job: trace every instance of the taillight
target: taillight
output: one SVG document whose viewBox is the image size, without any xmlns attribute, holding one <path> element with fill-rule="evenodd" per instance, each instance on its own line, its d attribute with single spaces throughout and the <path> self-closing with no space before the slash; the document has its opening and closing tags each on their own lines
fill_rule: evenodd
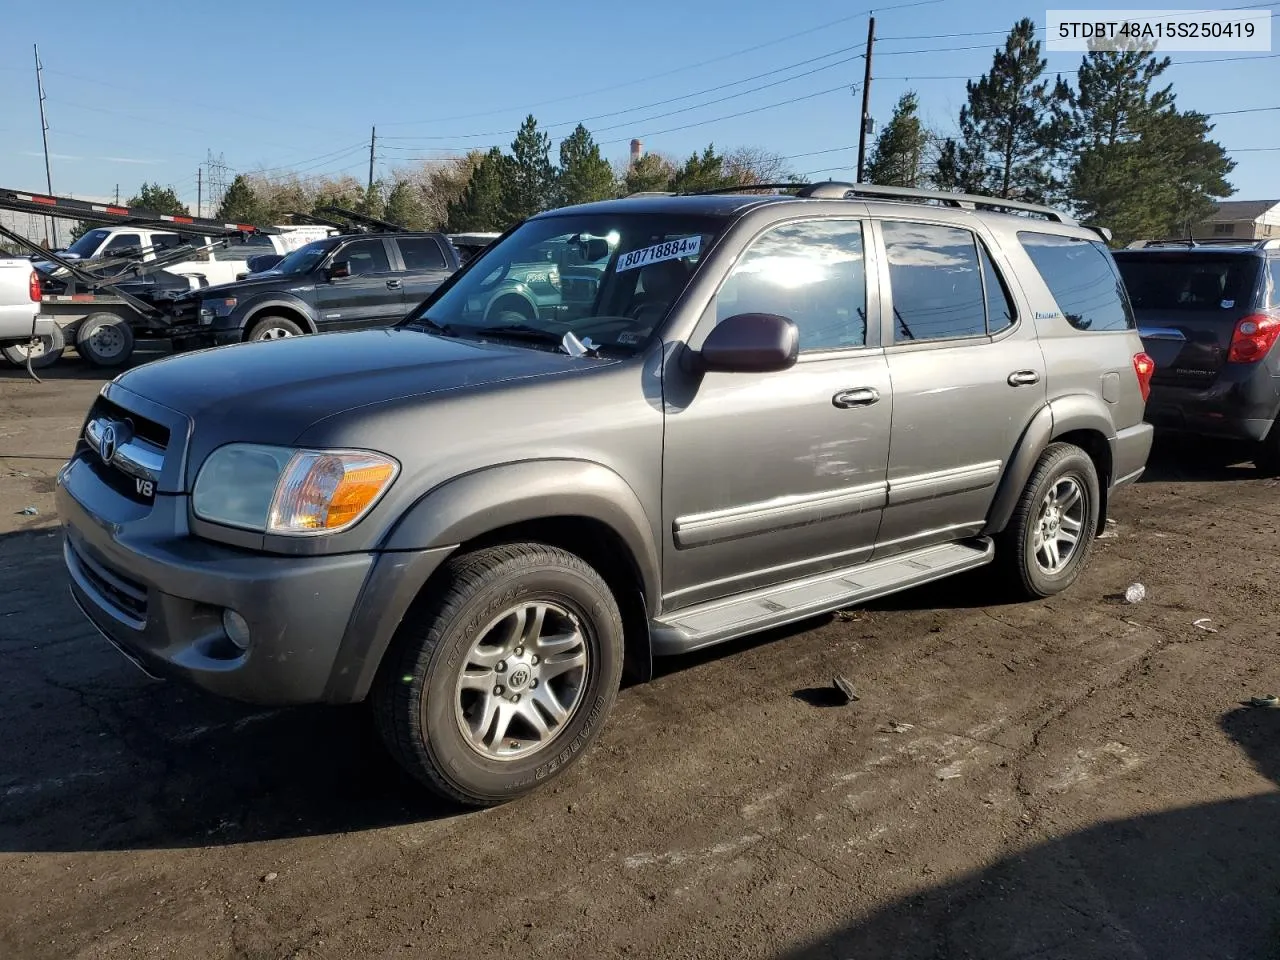
<svg viewBox="0 0 1280 960">
<path fill-rule="evenodd" d="M 40 280 L 38 272 L 33 269 L 30 274 L 29 283 L 29 299 L 34 302 L 39 302 L 42 294 Z"/>
<path fill-rule="evenodd" d="M 1144 352 L 1139 352 L 1133 356 L 1133 365 L 1144 403 L 1148 400 L 1150 393 L 1150 383 L 1156 368 L 1153 358 Z"/>
<path fill-rule="evenodd" d="M 1227 361 L 1231 363 L 1254 363 L 1265 357 L 1280 335 L 1280 317 L 1267 314 L 1253 314 L 1243 318 L 1236 324 L 1228 353 Z"/>
</svg>

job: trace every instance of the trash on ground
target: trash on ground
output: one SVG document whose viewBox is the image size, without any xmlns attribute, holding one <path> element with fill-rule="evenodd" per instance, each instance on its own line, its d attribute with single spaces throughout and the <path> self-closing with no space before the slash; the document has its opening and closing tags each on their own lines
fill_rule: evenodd
<svg viewBox="0 0 1280 960">
<path fill-rule="evenodd" d="M 1218 632 L 1216 628 L 1211 626 L 1212 622 L 1211 618 L 1204 617 L 1193 621 L 1193 626 L 1203 631 L 1213 633 Z"/>
<path fill-rule="evenodd" d="M 897 734 L 903 734 L 915 728 L 914 725 L 909 723 L 892 721 L 886 729 L 890 732 Z"/>
<path fill-rule="evenodd" d="M 860 699 L 854 690 L 852 683 L 846 678 L 840 675 L 836 675 L 833 681 L 834 685 L 845 697 L 850 702 L 856 701 Z"/>
<path fill-rule="evenodd" d="M 18 514 L 25 516 L 35 516 L 39 515 L 38 509 L 34 506 L 26 506 Z"/>
<path fill-rule="evenodd" d="M 1117 526 L 1117 521 L 1112 518 L 1107 518 L 1105 522 L 1106 526 Z"/>
<path fill-rule="evenodd" d="M 1109 529 L 1098 535 L 1096 539 L 1114 539 L 1118 538 L 1118 534 L 1114 529 Z"/>
<path fill-rule="evenodd" d="M 276 880 L 279 875 L 275 872 L 269 872 L 262 877 L 262 882 L 272 882 Z"/>
<path fill-rule="evenodd" d="M 1274 694 L 1265 694 L 1267 695 L 1255 696 L 1250 699 L 1249 704 L 1254 707 L 1268 707 L 1272 708 L 1280 706 L 1280 697 Z"/>
<path fill-rule="evenodd" d="M 1146 587 L 1141 583 L 1132 583 L 1126 590 L 1124 594 L 1124 598 L 1127 603 L 1133 604 L 1138 603 L 1144 600 L 1146 596 Z"/>
</svg>

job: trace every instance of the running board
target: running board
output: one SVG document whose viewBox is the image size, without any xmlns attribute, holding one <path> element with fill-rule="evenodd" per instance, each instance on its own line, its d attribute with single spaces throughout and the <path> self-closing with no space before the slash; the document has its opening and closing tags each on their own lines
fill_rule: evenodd
<svg viewBox="0 0 1280 960">
<path fill-rule="evenodd" d="M 727 598 L 723 598 L 685 608 L 651 621 L 650 628 L 654 655 L 675 655 L 868 601 L 990 563 L 994 557 L 994 546 L 989 538 L 978 538 L 961 542 L 938 545 Z"/>
</svg>

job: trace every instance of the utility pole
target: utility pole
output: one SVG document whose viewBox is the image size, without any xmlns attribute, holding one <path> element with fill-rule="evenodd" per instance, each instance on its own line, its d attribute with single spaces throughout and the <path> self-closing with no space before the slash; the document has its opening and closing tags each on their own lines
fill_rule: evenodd
<svg viewBox="0 0 1280 960">
<path fill-rule="evenodd" d="M 118 183 L 115 187 L 115 205 L 119 207 L 119 186 Z"/>
<path fill-rule="evenodd" d="M 369 201 L 368 199 L 371 194 L 374 180 L 375 149 L 376 141 L 376 126 L 371 128 L 371 136 L 369 166 L 368 184 L 366 198 L 366 205 Z"/>
<path fill-rule="evenodd" d="M 202 178 L 203 168 L 198 166 L 197 177 L 197 217 L 202 217 Z"/>
<path fill-rule="evenodd" d="M 39 109 L 42 128 L 42 134 L 48 194 L 52 195 L 53 191 L 51 180 L 51 173 L 47 134 L 48 128 L 45 111 L 45 95 L 42 82 L 42 65 L 38 52 L 38 45 L 33 44 L 35 59 Z M 57 227 L 53 218 L 49 216 L 46 220 L 46 245 L 52 250 L 58 246 Z M 52 234 L 52 243 L 50 246 L 50 230 Z"/>
<path fill-rule="evenodd" d="M 862 104 L 856 181 L 861 184 L 864 175 L 867 133 L 870 120 L 869 105 L 872 74 L 872 58 L 874 38 L 875 19 L 873 15 L 869 20 L 865 57 L 865 64 L 864 81 L 862 93 Z"/>
</svg>

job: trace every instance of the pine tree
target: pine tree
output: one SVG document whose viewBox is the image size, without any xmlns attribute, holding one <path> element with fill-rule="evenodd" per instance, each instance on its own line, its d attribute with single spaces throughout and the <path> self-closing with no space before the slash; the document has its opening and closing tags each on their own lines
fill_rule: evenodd
<svg viewBox="0 0 1280 960">
<path fill-rule="evenodd" d="M 245 224 L 262 224 L 266 222 L 263 207 L 250 181 L 243 175 L 237 175 L 225 194 L 215 214 L 216 218 L 224 221 Z"/>
<path fill-rule="evenodd" d="M 717 154 L 713 144 L 707 146 L 701 154 L 695 153 L 688 158 L 683 166 L 676 171 L 671 181 L 670 189 L 677 192 L 693 192 L 731 186 L 735 180 L 726 173 L 724 158 Z"/>
<path fill-rule="evenodd" d="M 186 205 L 181 202 L 172 188 L 144 182 L 140 188 L 138 193 L 127 201 L 126 206 L 139 208 L 173 216 L 191 216 L 190 212 Z"/>
<path fill-rule="evenodd" d="M 1122 245 L 1134 239 L 1183 235 L 1214 208 L 1213 198 L 1229 196 L 1234 190 L 1225 179 L 1235 165 L 1217 143 L 1208 138 L 1212 128 L 1205 115 L 1179 112 L 1170 86 L 1152 89 L 1170 63 L 1168 57 L 1156 57 L 1152 46 L 1133 42 L 1121 50 L 1092 50 L 1082 59 L 1077 90 L 1072 92 L 1065 115 L 1071 150 L 1067 180 L 1075 211 L 1087 221 L 1105 225 L 1113 231 L 1115 243 Z"/>
<path fill-rule="evenodd" d="M 865 171 L 867 181 L 874 184 L 892 186 L 919 187 L 924 179 L 924 158 L 929 136 L 918 115 L 918 98 L 914 91 L 907 91 L 900 98 L 895 106 L 891 117 L 878 138 Z"/>
<path fill-rule="evenodd" d="M 503 201 L 506 213 L 513 221 L 522 220 L 550 207 L 554 198 L 555 172 L 550 161 L 550 136 L 538 131 L 536 120 L 531 113 L 523 123 L 513 142 L 509 176 L 506 180 Z"/>
<path fill-rule="evenodd" d="M 358 198 L 354 211 L 368 216 L 382 219 L 385 211 L 385 203 L 383 193 L 383 185 L 380 180 L 376 180 L 372 183 L 367 185 L 359 191 Z"/>
<path fill-rule="evenodd" d="M 409 229 L 419 230 L 428 228 L 427 219 L 420 188 L 414 183 L 405 179 L 397 179 L 387 196 L 383 218 L 390 222 Z"/>
<path fill-rule="evenodd" d="M 1046 65 L 1033 21 L 1025 18 L 1017 22 L 1007 37 L 1003 50 L 996 51 L 990 71 L 977 81 L 967 81 L 968 102 L 960 112 L 961 141 L 958 145 L 956 171 L 964 187 L 1004 198 L 1016 197 L 1042 202 L 1054 197 L 1058 187 L 1052 165 L 1062 133 L 1059 105 L 1070 93 L 1060 78 L 1051 90 L 1048 80 L 1042 78 Z"/>
<path fill-rule="evenodd" d="M 449 204 L 447 227 L 451 232 L 488 231 L 505 230 L 516 218 L 511 215 L 505 206 L 506 185 L 513 175 L 513 161 L 494 146 L 476 165 L 466 186 L 458 200 Z"/>
<path fill-rule="evenodd" d="M 670 190 L 675 171 L 674 165 L 664 156 L 654 153 L 643 155 L 627 168 L 624 178 L 624 194 L 645 192 L 666 191 Z"/>
<path fill-rule="evenodd" d="M 616 187 L 611 166 L 602 158 L 599 147 L 583 124 L 579 124 L 569 136 L 562 141 L 559 148 L 558 195 L 558 205 L 570 205 L 608 199 L 616 195 Z"/>
</svg>

